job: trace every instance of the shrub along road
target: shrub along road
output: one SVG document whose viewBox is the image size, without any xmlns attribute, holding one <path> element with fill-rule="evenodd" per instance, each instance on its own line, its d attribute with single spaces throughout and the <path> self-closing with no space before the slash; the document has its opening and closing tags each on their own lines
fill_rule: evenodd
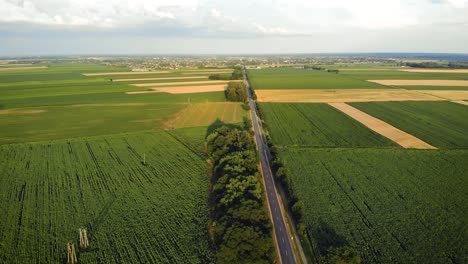
<svg viewBox="0 0 468 264">
<path fill-rule="evenodd" d="M 297 263 L 288 231 L 287 232 L 285 221 L 278 199 L 276 188 L 272 174 L 272 172 L 268 162 L 268 158 L 266 152 L 268 148 L 265 141 L 264 141 L 261 133 L 257 116 L 256 104 L 252 98 L 252 94 L 248 80 L 244 77 L 248 92 L 250 109 L 257 147 L 260 155 L 260 160 L 265 187 L 267 194 L 268 201 L 271 218 L 273 224 L 280 258 L 282 264 Z"/>
</svg>

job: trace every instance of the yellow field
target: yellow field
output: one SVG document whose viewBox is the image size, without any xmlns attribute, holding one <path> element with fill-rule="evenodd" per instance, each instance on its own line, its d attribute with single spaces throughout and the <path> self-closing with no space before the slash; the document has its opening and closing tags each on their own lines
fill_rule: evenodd
<svg viewBox="0 0 468 264">
<path fill-rule="evenodd" d="M 184 85 L 191 85 L 196 84 L 194 85 L 203 84 L 205 85 L 210 84 L 226 84 L 231 81 L 217 80 L 208 80 L 204 81 L 200 81 L 182 82 L 169 82 L 153 83 L 133 84 L 130 85 L 134 86 L 139 87 L 150 87 L 169 86 L 174 86 L 179 85 L 177 86 Z"/>
<path fill-rule="evenodd" d="M 286 90 L 255 90 L 259 102 L 306 102 L 319 103 L 342 102 L 356 102 L 401 101 L 431 101 L 454 100 L 464 100 L 468 99 L 468 91 L 462 90 L 416 90 L 394 89 L 382 89 L 378 90 L 360 89 L 325 90 L 307 90 L 309 89 L 295 90 L 290 89 Z"/>
<path fill-rule="evenodd" d="M 221 84 L 219 85 L 210 85 L 188 86 L 183 86 L 169 87 L 153 88 L 149 91 L 143 91 L 127 92 L 127 94 L 144 94 L 162 92 L 174 94 L 181 94 L 196 93 L 213 92 L 224 91 L 225 89 L 225 84 Z"/>
<path fill-rule="evenodd" d="M 170 71 L 152 71 L 138 72 L 133 71 L 129 72 L 108 72 L 90 73 L 83 73 L 84 76 L 102 76 L 119 75 L 136 75 L 153 74 L 166 73 L 170 73 Z"/>
<path fill-rule="evenodd" d="M 241 103 L 227 102 L 212 102 L 208 103 L 197 103 L 191 104 L 186 108 L 178 113 L 170 120 L 165 125 L 166 128 L 181 128 L 188 127 L 207 126 L 212 124 L 218 120 L 227 123 L 241 123 L 248 113 L 247 111 L 243 110 Z"/>
<path fill-rule="evenodd" d="M 423 141 L 418 138 L 403 131 L 385 122 L 359 110 L 345 103 L 329 103 L 329 105 L 335 108 L 361 123 L 370 129 L 386 137 L 400 145 L 405 148 L 426 149 L 436 149 L 435 147 Z"/>
<path fill-rule="evenodd" d="M 113 79 L 113 82 L 121 82 L 138 81 L 142 81 L 161 80 L 170 80 L 189 79 L 197 79 L 208 78 L 208 76 L 194 76 L 190 77 L 169 77 L 151 78 L 142 78 L 124 79 Z"/>
</svg>

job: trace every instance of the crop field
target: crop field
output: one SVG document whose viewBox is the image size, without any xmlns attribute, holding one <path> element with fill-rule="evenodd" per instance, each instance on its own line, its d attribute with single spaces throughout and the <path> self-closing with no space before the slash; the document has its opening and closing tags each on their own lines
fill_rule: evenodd
<svg viewBox="0 0 468 264">
<path fill-rule="evenodd" d="M 352 248 L 362 257 L 363 263 L 466 263 L 466 224 L 468 199 L 466 194 L 468 163 L 468 113 L 466 103 L 467 87 L 433 86 L 400 86 L 356 87 L 357 81 L 376 80 L 443 80 L 468 81 L 468 74 L 461 72 L 406 72 L 390 69 L 370 68 L 363 65 L 362 69 L 342 70 L 338 74 L 297 69 L 278 69 L 250 70 L 249 75 L 259 101 L 259 106 L 266 129 L 289 178 L 289 188 L 303 205 L 303 216 L 301 222 L 307 227 L 304 234 L 313 247 L 303 244 L 311 260 L 324 259 L 331 246 Z M 405 149 L 336 109 L 324 103 L 339 105 L 348 104 L 428 144 L 425 150 Z M 318 74 L 327 80 L 315 79 L 307 74 Z M 406 140 L 400 135 L 395 135 L 394 140 Z"/>
<path fill-rule="evenodd" d="M 281 150 L 280 155 L 292 177 L 292 186 L 295 192 L 304 205 L 304 215 L 308 236 L 313 242 L 315 251 L 326 250 L 325 239 L 333 240 L 336 246 L 349 245 L 357 250 L 365 263 L 462 263 L 466 261 L 466 220 L 468 216 L 466 208 L 467 203 L 466 188 L 468 181 L 466 175 L 468 154 L 467 150 L 439 150 L 435 151 L 384 149 L 309 149 L 290 148 Z"/>
<path fill-rule="evenodd" d="M 126 103 L 122 104 L 90 104 L 26 108 L 19 108 L 0 110 L 0 144 L 37 141 L 42 141 L 47 140 L 100 135 L 143 130 L 150 130 L 159 127 L 165 122 L 171 118 L 174 113 L 186 107 L 186 104 L 165 104 L 143 103 Z"/>
<path fill-rule="evenodd" d="M 0 140 L 0 144 L 40 141 L 111 134 L 144 130 L 158 129 L 174 115 L 190 103 L 211 102 L 225 102 L 224 89 L 208 90 L 203 93 L 179 94 L 162 92 L 150 94 L 140 94 L 130 95 L 125 92 L 141 91 L 141 87 L 132 86 L 133 81 L 125 82 L 113 82 L 106 76 L 84 76 L 83 73 L 97 73 L 128 72 L 128 68 L 121 68 L 90 64 L 52 64 L 46 69 L 37 69 L 25 71 L 10 71 L 0 73 Z M 170 80 L 165 79 L 156 81 L 166 83 L 171 83 L 199 81 L 198 76 L 181 75 L 182 71 L 166 74 L 162 74 L 157 78 L 177 78 Z M 138 79 L 133 75 L 124 74 L 118 77 Z M 176 79 L 180 77 L 189 79 Z M 145 83 L 138 80 L 137 83 Z"/>
<path fill-rule="evenodd" d="M 212 254 L 208 245 L 207 225 L 208 217 L 208 182 L 204 158 L 195 153 L 183 143 L 185 133 L 179 131 L 176 137 L 166 132 L 147 132 L 43 143 L 15 144 L 0 146 L 0 223 L 0 263 L 62 263 L 67 256 L 67 242 L 75 243 L 79 263 L 210 263 Z M 88 230 L 89 247 L 85 249 L 78 248 L 79 230 L 82 226 Z"/>
<path fill-rule="evenodd" d="M 345 75 L 313 70 L 286 68 L 269 68 L 271 69 L 249 70 L 248 73 L 252 87 L 257 90 L 264 89 L 383 89 L 388 87 L 374 83 L 367 82 L 366 80 L 361 80 L 349 77 Z"/>
<path fill-rule="evenodd" d="M 201 103 L 191 104 L 179 112 L 170 120 L 165 125 L 165 127 L 174 128 L 194 127 L 201 126 L 208 126 L 218 121 L 234 124 L 242 123 L 245 117 L 247 119 L 247 112 L 242 107 L 242 103 L 236 103 L 227 102 L 223 103 Z"/>
<path fill-rule="evenodd" d="M 463 105 L 450 102 L 374 102 L 372 103 L 353 103 L 351 105 L 396 127 L 405 131 L 437 147 L 444 148 L 468 148 L 468 107 Z"/>
<path fill-rule="evenodd" d="M 260 108 L 266 124 L 271 135 L 273 143 L 278 146 L 339 147 L 372 147 L 376 146 L 385 147 L 399 147 L 395 143 L 367 128 L 363 125 L 330 106 L 325 104 L 273 103 L 261 103 Z"/>
</svg>

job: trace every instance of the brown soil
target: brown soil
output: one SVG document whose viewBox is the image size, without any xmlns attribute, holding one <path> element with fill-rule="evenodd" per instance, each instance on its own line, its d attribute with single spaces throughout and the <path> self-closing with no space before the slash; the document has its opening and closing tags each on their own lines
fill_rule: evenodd
<svg viewBox="0 0 468 264">
<path fill-rule="evenodd" d="M 468 81 L 464 80 L 369 80 L 367 81 L 372 82 L 384 85 L 409 86 L 468 86 Z"/>
<path fill-rule="evenodd" d="M 153 74 L 166 73 L 170 73 L 170 71 L 154 71 L 136 72 L 133 71 L 129 72 L 108 72 L 90 73 L 83 73 L 84 76 L 102 76 L 119 75 L 136 75 Z"/>
<path fill-rule="evenodd" d="M 188 79 L 197 79 L 208 78 L 208 76 L 195 76 L 191 77 L 172 77 L 154 78 L 143 78 L 125 79 L 113 79 L 113 82 L 122 82 L 137 81 L 141 81 L 160 80 L 169 80 Z"/>
<path fill-rule="evenodd" d="M 435 147 L 405 132 L 383 121 L 365 113 L 347 104 L 343 103 L 329 103 L 329 105 L 337 109 L 351 117 L 364 125 L 374 131 L 386 137 L 400 145 L 405 148 L 424 149 L 436 149 Z"/>
</svg>

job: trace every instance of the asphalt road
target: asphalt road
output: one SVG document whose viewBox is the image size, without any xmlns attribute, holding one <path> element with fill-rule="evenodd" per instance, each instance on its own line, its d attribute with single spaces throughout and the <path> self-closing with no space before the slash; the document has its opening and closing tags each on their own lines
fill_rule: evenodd
<svg viewBox="0 0 468 264">
<path fill-rule="evenodd" d="M 261 166 L 267 193 L 268 201 L 273 224 L 278 245 L 279 253 L 282 264 L 293 264 L 297 263 L 295 257 L 292 246 L 283 216 L 278 199 L 276 188 L 267 155 L 268 148 L 264 139 L 257 116 L 257 110 L 255 102 L 252 97 L 250 86 L 246 78 L 245 69 L 244 70 L 244 80 L 247 86 L 249 98 L 249 102 L 255 136 L 259 153 Z"/>
</svg>

